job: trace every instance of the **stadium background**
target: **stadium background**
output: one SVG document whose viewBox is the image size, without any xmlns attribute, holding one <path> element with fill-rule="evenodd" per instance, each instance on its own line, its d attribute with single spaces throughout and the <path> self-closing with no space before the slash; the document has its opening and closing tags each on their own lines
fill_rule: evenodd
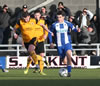
<svg viewBox="0 0 100 86">
<path fill-rule="evenodd" d="M 46 77 L 42 77 L 43 76 L 37 75 L 32 73 L 32 70 L 29 71 L 29 74 L 26 76 L 23 74 L 23 70 L 22 69 L 20 70 L 20 69 L 18 70 L 18 69 L 11 69 L 10 72 L 5 74 L 0 71 L 0 83 L 1 83 L 1 85 L 3 85 L 3 86 L 8 86 L 9 83 L 9 86 L 13 86 L 14 85 L 17 86 L 17 85 L 22 85 L 23 86 L 23 85 L 26 86 L 26 85 L 29 85 L 30 86 L 30 84 L 33 85 L 37 86 L 41 84 L 41 85 L 44 85 L 45 86 L 44 84 L 45 84 L 45 79 L 47 83 L 46 83 L 47 86 L 50 85 L 51 86 L 51 85 L 54 86 L 55 85 L 56 86 L 57 85 L 57 86 L 61 86 L 62 85 L 62 86 L 76 86 L 76 85 L 79 85 L 80 86 L 81 85 L 81 86 L 84 86 L 85 85 L 85 86 L 95 86 L 96 85 L 96 86 L 99 86 L 100 83 L 99 83 L 99 80 L 100 80 L 100 69 L 93 69 L 93 70 L 90 70 L 90 69 L 74 69 L 72 70 L 73 72 L 72 72 L 73 77 L 71 77 L 70 79 L 69 78 L 62 78 L 58 76 L 58 69 L 49 69 L 49 70 L 45 70 L 48 75 Z M 64 5 L 67 6 L 71 10 L 72 14 L 73 14 L 79 10 L 82 10 L 85 7 L 91 10 L 94 14 L 96 10 L 96 0 L 54 0 L 55 1 L 47 5 L 46 7 L 47 7 L 48 11 L 50 10 L 50 7 L 56 7 L 59 1 L 61 1 L 64 2 Z M 27 4 L 28 5 L 28 8 L 31 8 L 37 6 L 38 4 L 40 4 L 46 0 L 0 0 L 0 6 L 3 6 L 3 4 L 7 4 L 14 11 L 14 10 L 16 7 L 22 7 L 23 4 Z M 28 83 L 26 83 L 26 80 L 28 81 Z M 7 80 L 9 80 L 8 82 Z M 23 82 L 23 80 L 25 81 Z M 24 83 L 22 84 L 22 82 Z M 30 84 L 28 84 L 29 82 Z M 49 84 L 50 82 L 51 84 Z M 7 83 L 4 83 L 7 82 Z M 20 82 L 18 83 L 18 82 Z M 39 83 L 39 82 L 41 82 Z M 25 85 L 25 84 L 27 84 Z M 19 80 L 19 81 L 18 81 Z M 52 83 L 51 83 L 52 82 Z M 47 84 L 48 83 L 48 84 Z M 57 84 L 58 83 L 58 84 Z"/>
<path fill-rule="evenodd" d="M 94 13 L 95 13 L 96 9 L 96 0 L 55 0 L 46 6 L 49 11 L 50 9 L 50 8 L 52 5 L 54 9 L 55 5 L 57 6 L 58 2 L 60 1 L 64 2 L 64 5 L 68 7 L 71 11 L 73 13 L 77 12 L 78 10 L 82 10 L 84 7 L 89 9 L 90 10 Z M 36 6 L 40 4 L 45 1 L 47 0 L 0 0 L 0 5 L 3 6 L 1 5 L 6 4 L 14 11 L 15 8 L 18 7 L 22 7 L 23 4 L 27 4 L 29 9 L 30 8 L 31 8 Z"/>
</svg>

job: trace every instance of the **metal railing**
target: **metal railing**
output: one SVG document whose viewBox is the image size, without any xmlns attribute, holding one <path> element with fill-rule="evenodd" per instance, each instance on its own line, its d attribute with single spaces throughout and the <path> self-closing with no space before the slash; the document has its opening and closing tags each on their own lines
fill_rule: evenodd
<svg viewBox="0 0 100 86">
<path fill-rule="evenodd" d="M 95 43 L 93 44 L 81 44 L 75 45 L 77 44 L 72 44 L 72 47 L 76 46 L 80 48 L 73 48 L 73 50 L 78 51 L 87 50 L 91 50 L 89 51 L 94 50 L 97 52 L 97 56 L 99 56 L 100 54 L 100 44 L 99 43 Z M 50 44 L 45 44 L 44 46 L 45 50 L 45 54 L 47 51 L 57 51 L 57 49 L 54 49 L 46 48 L 50 46 Z M 94 46 L 96 48 L 81 48 L 82 46 L 85 47 L 90 47 L 88 46 L 93 47 Z M 56 46 L 55 43 L 54 46 Z"/>
<path fill-rule="evenodd" d="M 0 49 L 1 47 L 0 52 L 0 53 L 5 52 L 16 52 L 17 53 L 17 57 L 21 56 L 19 54 L 20 51 L 27 51 L 25 49 L 21 49 L 19 48 L 23 46 L 22 45 L 16 44 L 12 44 L 10 45 L 0 45 Z M 13 47 L 14 47 L 14 48 L 13 49 Z M 2 50 L 2 48 L 3 48 L 3 49 Z M 7 48 L 9 49 L 6 49 Z M 15 48 L 16 48 L 16 49 L 15 50 Z"/>
<path fill-rule="evenodd" d="M 23 46 L 22 45 L 16 44 L 17 45 L 11 44 L 13 45 L 0 45 L 0 53 L 5 52 L 16 52 L 18 58 L 20 55 L 20 51 L 26 52 L 26 49 L 24 48 L 19 48 Z M 98 43 L 94 43 L 96 44 L 78 44 L 78 47 L 80 48 L 73 48 L 73 50 L 78 51 L 87 50 L 91 50 L 89 51 L 94 50 L 97 52 L 97 56 L 99 56 L 100 54 L 100 44 Z M 50 44 L 46 44 L 44 45 L 45 53 L 46 55 L 46 52 L 51 51 L 57 51 L 57 49 L 51 49 L 47 47 L 50 47 Z M 94 46 L 96 48 L 84 48 L 82 46 L 87 47 L 91 46 L 90 47 Z M 8 47 L 8 49 L 2 49 L 2 47 L 5 48 L 3 47 Z M 76 44 L 72 44 L 73 47 L 77 45 Z M 56 46 L 55 43 L 54 46 Z M 13 48 L 14 47 L 16 48 Z M 82 47 L 82 48 L 81 49 L 81 47 Z"/>
</svg>

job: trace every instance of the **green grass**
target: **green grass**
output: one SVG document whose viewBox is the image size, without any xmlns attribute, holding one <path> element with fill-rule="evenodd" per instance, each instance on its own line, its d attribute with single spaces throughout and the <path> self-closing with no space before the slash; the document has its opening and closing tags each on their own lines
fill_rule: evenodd
<svg viewBox="0 0 100 86">
<path fill-rule="evenodd" d="M 48 75 L 44 76 L 43 76 L 38 73 L 33 73 L 33 71 L 34 70 L 30 69 L 28 74 L 26 75 L 23 74 L 24 69 L 11 69 L 10 68 L 9 73 L 3 73 L 0 69 L 0 83 L 4 85 L 2 86 L 8 86 L 9 83 L 9 86 L 14 86 L 15 83 L 15 86 L 18 86 L 16 85 L 20 86 L 24 84 L 24 86 L 31 86 L 28 84 L 33 84 L 35 86 L 52 86 L 50 85 L 55 86 L 100 86 L 100 69 L 72 69 L 72 75 L 69 79 L 69 77 L 60 77 L 58 73 L 59 69 L 44 69 L 44 72 Z"/>
</svg>

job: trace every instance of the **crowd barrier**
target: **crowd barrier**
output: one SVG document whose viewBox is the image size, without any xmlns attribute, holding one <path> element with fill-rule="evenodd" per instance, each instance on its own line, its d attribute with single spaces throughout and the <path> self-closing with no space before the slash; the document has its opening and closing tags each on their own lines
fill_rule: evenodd
<svg viewBox="0 0 100 86">
<path fill-rule="evenodd" d="M 92 45 L 86 44 L 80 44 L 77 46 L 82 47 L 80 46 L 95 46 L 95 48 L 87 48 L 85 47 L 85 50 L 84 47 L 75 49 L 72 49 L 76 51 L 87 50 L 94 50 L 98 53 L 97 54 L 96 56 L 72 56 L 72 67 L 77 68 L 100 68 L 100 61 L 99 50 L 100 44 L 90 44 Z M 0 53 L 5 52 L 9 52 L 13 53 L 11 52 L 16 52 L 16 56 L 11 56 L 7 54 L 8 55 L 5 55 L 6 60 L 5 64 L 6 62 L 6 68 L 25 68 L 27 64 L 27 60 L 28 56 L 20 56 L 20 52 L 27 52 L 25 48 L 20 48 L 23 46 L 21 45 L 0 45 L 0 52 Z M 48 57 L 47 52 L 57 52 L 57 51 L 56 49 L 52 49 L 48 48 L 50 47 L 50 44 L 46 44 L 44 45 L 46 58 L 47 59 L 50 65 L 50 67 L 66 67 L 66 65 L 65 65 L 61 62 L 60 57 L 56 55 L 57 56 L 51 55 L 49 55 Z M 35 67 L 33 62 L 30 67 L 32 68 Z M 72 44 L 73 47 L 77 45 L 75 44 Z M 4 47 L 8 47 L 8 49 L 5 49 Z M 4 49 L 1 48 L 2 46 Z M 0 64 L 1 66 L 3 65 L 1 64 Z M 0 57 L 2 57 L 1 55 Z"/>
<path fill-rule="evenodd" d="M 0 45 L 0 53 L 5 52 L 16 52 L 16 56 L 19 57 L 20 55 L 20 53 L 21 51 L 26 52 L 26 49 L 21 47 L 23 46 L 18 44 L 17 44 L 14 44 L 10 45 Z M 79 47 L 77 48 L 73 48 L 73 50 L 78 51 L 84 51 L 82 50 L 88 51 L 95 50 L 96 51 L 96 55 L 99 56 L 100 54 L 100 44 L 99 43 L 96 43 L 92 44 L 80 44 L 76 45 Z M 58 50 L 56 49 L 52 49 L 48 48 L 50 47 L 50 44 L 45 44 L 44 47 L 45 50 L 45 54 L 50 51 L 53 51 L 51 52 L 56 51 Z M 72 44 L 73 47 L 77 46 L 75 45 L 77 44 Z M 7 49 L 2 49 L 2 47 L 5 48 L 3 47 L 7 47 Z M 55 43 L 54 46 L 56 46 Z M 14 48 L 13 49 L 13 47 L 14 47 Z M 85 47 L 85 48 L 84 49 L 84 47 Z M 87 47 L 89 48 L 86 48 Z"/>
</svg>

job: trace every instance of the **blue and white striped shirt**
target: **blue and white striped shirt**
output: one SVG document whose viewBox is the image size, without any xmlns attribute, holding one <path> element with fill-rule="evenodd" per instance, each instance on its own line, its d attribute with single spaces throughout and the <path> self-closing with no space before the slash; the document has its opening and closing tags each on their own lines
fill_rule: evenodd
<svg viewBox="0 0 100 86">
<path fill-rule="evenodd" d="M 50 29 L 50 31 L 54 33 L 55 39 L 55 43 L 56 41 L 57 46 L 61 46 L 68 43 L 72 43 L 71 42 L 70 29 L 75 31 L 76 33 L 77 31 L 77 30 L 72 23 L 71 23 L 67 21 L 65 19 L 63 23 L 61 23 L 57 22 L 53 23 Z M 51 44 L 52 42 L 52 37 L 50 33 L 49 34 L 49 40 Z"/>
</svg>

